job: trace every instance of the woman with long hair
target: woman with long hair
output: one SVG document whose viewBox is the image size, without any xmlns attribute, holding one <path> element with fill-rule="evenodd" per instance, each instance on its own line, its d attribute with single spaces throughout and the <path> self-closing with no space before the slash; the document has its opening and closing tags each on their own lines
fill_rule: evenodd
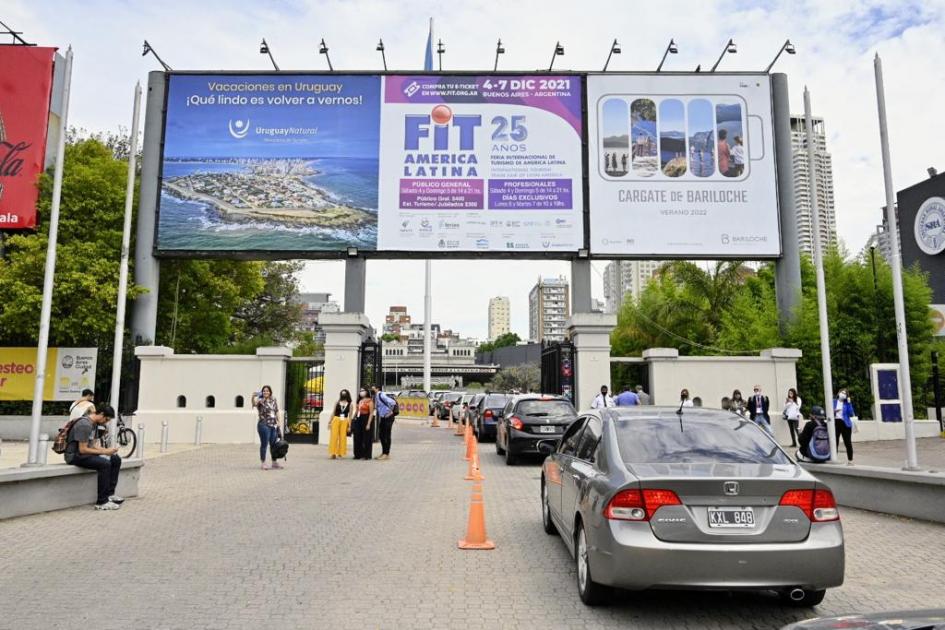
<svg viewBox="0 0 945 630">
<path fill-rule="evenodd" d="M 738 414 L 744 416 L 746 411 L 746 402 L 743 398 L 739 389 L 735 389 L 730 400 L 730 410 Z"/>
<path fill-rule="evenodd" d="M 788 423 L 792 442 L 791 446 L 796 448 L 799 425 L 799 421 L 802 419 L 801 410 L 802 402 L 797 393 L 796 388 L 790 388 L 787 393 L 787 397 L 784 404 L 783 417 Z"/>
<path fill-rule="evenodd" d="M 270 386 L 265 385 L 257 392 L 253 392 L 252 403 L 258 414 L 257 430 L 260 440 L 260 454 L 261 466 L 264 471 L 270 469 L 265 460 L 270 449 L 270 445 L 282 436 L 278 421 L 279 407 Z M 279 469 L 284 467 L 275 460 L 272 460 L 272 468 Z"/>
<path fill-rule="evenodd" d="M 371 431 L 374 408 L 373 399 L 367 388 L 361 387 L 355 409 L 355 414 L 352 424 L 354 459 L 371 460 L 373 439 Z"/>
<path fill-rule="evenodd" d="M 347 448 L 347 436 L 349 432 L 350 419 L 355 409 L 349 392 L 346 388 L 340 391 L 339 399 L 335 404 L 330 424 L 330 430 L 329 451 L 330 459 L 342 458 L 346 456 Z"/>
</svg>

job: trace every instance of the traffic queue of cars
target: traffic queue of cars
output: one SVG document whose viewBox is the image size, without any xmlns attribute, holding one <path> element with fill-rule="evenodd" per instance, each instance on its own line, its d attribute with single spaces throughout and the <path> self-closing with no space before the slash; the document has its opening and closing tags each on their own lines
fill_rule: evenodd
<svg viewBox="0 0 945 630">
<path fill-rule="evenodd" d="M 844 579 L 845 548 L 839 510 L 831 490 L 789 457 L 768 432 L 746 418 L 721 410 L 649 406 L 606 408 L 577 414 L 568 398 L 549 395 L 445 392 L 438 399 L 440 417 L 471 424 L 479 441 L 494 439 L 496 451 L 510 466 L 528 454 L 542 460 L 540 494 L 543 530 L 550 535 L 559 535 L 574 562 L 578 594 L 586 605 L 602 604 L 615 589 L 763 590 L 776 592 L 787 606 L 810 607 L 821 603 L 828 588 L 840 586 Z"/>
</svg>

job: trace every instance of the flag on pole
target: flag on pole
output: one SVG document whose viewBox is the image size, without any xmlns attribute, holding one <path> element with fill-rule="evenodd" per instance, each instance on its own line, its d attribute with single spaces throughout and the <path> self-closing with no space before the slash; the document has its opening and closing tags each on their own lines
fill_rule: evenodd
<svg viewBox="0 0 945 630">
<path fill-rule="evenodd" d="M 430 18 L 428 38 L 426 44 L 424 60 L 424 71 L 433 71 L 433 45 L 432 41 L 433 37 L 433 19 Z"/>
</svg>

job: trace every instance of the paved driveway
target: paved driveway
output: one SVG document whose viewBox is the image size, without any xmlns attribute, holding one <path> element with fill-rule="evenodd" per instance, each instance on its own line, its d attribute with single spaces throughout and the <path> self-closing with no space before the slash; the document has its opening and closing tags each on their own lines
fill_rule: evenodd
<svg viewBox="0 0 945 630">
<path fill-rule="evenodd" d="M 143 495 L 113 514 L 80 508 L 0 522 L 0 628 L 112 628 L 602 628 L 772 628 L 812 614 L 781 607 L 774 597 L 752 594 L 648 593 L 624 595 L 608 608 L 588 609 L 581 604 L 575 592 L 573 565 L 561 541 L 541 531 L 538 498 L 540 468 L 534 463 L 507 468 L 486 444 L 482 454 L 488 532 L 499 548 L 489 552 L 461 552 L 455 546 L 465 529 L 470 483 L 463 480 L 460 440 L 441 430 L 397 424 L 392 458 L 389 462 L 329 461 L 323 447 L 293 445 L 286 471 L 260 471 L 253 446 L 211 446 L 154 460 L 144 470 Z M 945 527 L 844 508 L 842 514 L 847 537 L 847 583 L 829 592 L 818 614 L 945 605 Z"/>
</svg>

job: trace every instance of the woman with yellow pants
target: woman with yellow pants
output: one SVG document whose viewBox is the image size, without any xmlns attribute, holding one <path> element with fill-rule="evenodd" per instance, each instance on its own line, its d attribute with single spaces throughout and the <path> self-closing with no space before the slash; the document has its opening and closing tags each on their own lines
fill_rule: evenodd
<svg viewBox="0 0 945 630">
<path fill-rule="evenodd" d="M 354 409 L 349 391 L 345 389 L 340 392 L 340 397 L 334 408 L 330 425 L 329 454 L 331 459 L 339 459 L 345 457 L 347 448 L 347 437 L 350 424 L 350 419 Z"/>
</svg>

